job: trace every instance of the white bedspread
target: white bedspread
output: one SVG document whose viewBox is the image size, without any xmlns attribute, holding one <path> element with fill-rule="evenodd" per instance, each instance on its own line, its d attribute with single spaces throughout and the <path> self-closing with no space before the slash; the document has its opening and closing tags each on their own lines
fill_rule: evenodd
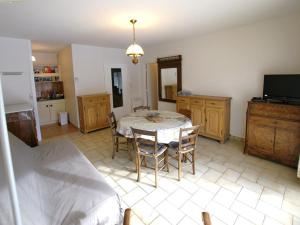
<svg viewBox="0 0 300 225">
<path fill-rule="evenodd" d="M 122 211 L 119 198 L 112 188 L 107 184 L 102 176 L 85 157 L 77 149 L 72 143 L 67 140 L 56 141 L 33 148 L 28 147 L 15 137 L 11 135 L 11 146 L 17 184 L 17 188 L 21 207 L 21 212 L 24 225 L 85 225 L 122 224 Z M 7 225 L 13 224 L 7 185 L 3 172 L 3 167 L 2 158 L 0 158 L 0 225 Z"/>
</svg>

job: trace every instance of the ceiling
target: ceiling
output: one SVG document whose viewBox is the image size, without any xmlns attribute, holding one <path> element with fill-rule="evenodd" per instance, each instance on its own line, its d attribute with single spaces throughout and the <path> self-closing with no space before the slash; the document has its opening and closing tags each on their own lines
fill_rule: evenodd
<svg viewBox="0 0 300 225">
<path fill-rule="evenodd" d="M 135 17 L 138 21 L 136 25 L 137 33 L 137 43 L 142 45 L 151 45 L 185 38 L 190 36 L 203 34 L 223 29 L 251 23 L 300 11 L 300 0 L 294 0 L 150 0 L 141 0 L 137 1 L 129 0 L 47 0 L 0 0 L 0 36 L 5 36 L 31 39 L 34 43 L 33 48 L 37 51 L 53 51 L 69 43 L 88 44 L 111 47 L 126 48 L 132 39 L 132 29 L 128 19 Z"/>
</svg>

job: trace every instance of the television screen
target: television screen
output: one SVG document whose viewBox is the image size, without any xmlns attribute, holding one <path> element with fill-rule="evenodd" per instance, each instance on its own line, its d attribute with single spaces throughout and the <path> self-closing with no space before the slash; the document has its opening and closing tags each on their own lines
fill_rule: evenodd
<svg viewBox="0 0 300 225">
<path fill-rule="evenodd" d="M 299 98 L 300 100 L 300 74 L 297 74 L 293 75 L 264 75 L 264 87 L 263 94 L 264 98 Z"/>
</svg>

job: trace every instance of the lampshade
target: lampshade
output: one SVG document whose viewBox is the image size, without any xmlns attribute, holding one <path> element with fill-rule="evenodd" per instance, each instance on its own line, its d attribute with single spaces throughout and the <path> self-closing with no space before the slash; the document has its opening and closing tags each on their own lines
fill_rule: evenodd
<svg viewBox="0 0 300 225">
<path fill-rule="evenodd" d="M 127 49 L 126 54 L 129 56 L 143 56 L 144 54 L 144 52 L 141 46 L 137 44 L 133 43 L 135 44 L 131 44 Z"/>
</svg>

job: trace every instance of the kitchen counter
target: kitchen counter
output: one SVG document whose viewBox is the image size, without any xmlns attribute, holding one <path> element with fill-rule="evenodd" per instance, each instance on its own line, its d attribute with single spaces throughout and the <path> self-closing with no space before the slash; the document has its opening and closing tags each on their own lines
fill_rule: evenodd
<svg viewBox="0 0 300 225">
<path fill-rule="evenodd" d="M 25 103 L 21 103 L 23 104 L 15 104 L 5 105 L 5 112 L 6 114 L 20 112 L 30 111 L 33 110 L 33 106 L 31 104 Z"/>
</svg>

